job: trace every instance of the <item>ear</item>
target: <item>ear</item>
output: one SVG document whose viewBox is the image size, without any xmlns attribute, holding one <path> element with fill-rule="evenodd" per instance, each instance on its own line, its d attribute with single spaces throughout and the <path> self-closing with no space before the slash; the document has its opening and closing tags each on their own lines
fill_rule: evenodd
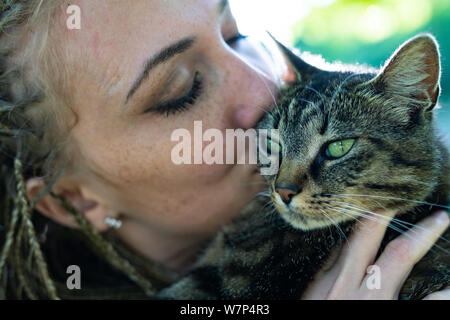
<svg viewBox="0 0 450 320">
<path fill-rule="evenodd" d="M 80 211 L 93 226 L 100 232 L 108 231 L 109 227 L 104 221 L 106 217 L 116 217 L 119 215 L 114 213 L 100 201 L 95 199 L 95 196 L 85 189 L 81 190 L 72 186 L 70 188 L 58 186 L 54 186 L 54 193 L 64 196 L 76 209 Z M 79 228 L 78 224 L 69 212 L 68 212 L 60 205 L 59 201 L 48 194 L 36 202 L 35 208 L 42 214 L 56 222 L 67 227 L 74 228 Z M 31 201 L 45 189 L 45 183 L 42 178 L 36 177 L 27 180 L 26 185 L 28 199 Z"/>
<path fill-rule="evenodd" d="M 273 40 L 275 42 L 281 53 L 286 66 L 286 70 L 282 76 L 282 80 L 287 84 L 290 84 L 296 82 L 301 82 L 306 81 L 310 77 L 313 72 L 320 71 L 316 68 L 307 63 L 298 56 L 293 52 L 277 40 L 269 33 L 268 34 Z"/>
<path fill-rule="evenodd" d="M 423 34 L 415 37 L 404 43 L 391 57 L 386 63 L 379 75 L 372 82 L 387 95 L 401 98 L 399 102 L 403 101 L 409 104 L 411 103 L 421 106 L 424 110 L 429 111 L 436 105 L 439 95 L 440 90 L 439 86 L 441 69 L 438 45 L 433 36 L 427 34 Z"/>
</svg>

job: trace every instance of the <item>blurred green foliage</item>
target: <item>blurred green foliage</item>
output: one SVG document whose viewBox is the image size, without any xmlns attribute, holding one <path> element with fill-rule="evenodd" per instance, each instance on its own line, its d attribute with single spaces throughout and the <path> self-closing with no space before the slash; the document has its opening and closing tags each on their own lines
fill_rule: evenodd
<svg viewBox="0 0 450 320">
<path fill-rule="evenodd" d="M 312 9 L 311 13 L 296 24 L 293 29 L 293 45 L 304 51 L 322 55 L 324 59 L 330 62 L 339 61 L 346 63 L 363 63 L 373 66 L 381 66 L 400 44 L 409 38 L 421 32 L 429 32 L 436 37 L 440 45 L 441 52 L 442 74 L 441 83 L 442 89 L 441 102 L 442 108 L 438 114 L 439 126 L 450 138 L 450 0 L 337 0 L 328 5 Z"/>
</svg>

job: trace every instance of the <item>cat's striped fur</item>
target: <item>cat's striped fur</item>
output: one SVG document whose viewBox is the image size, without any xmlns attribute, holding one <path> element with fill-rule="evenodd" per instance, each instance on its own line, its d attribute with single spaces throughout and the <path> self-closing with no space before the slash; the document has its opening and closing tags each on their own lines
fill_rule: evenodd
<svg viewBox="0 0 450 320">
<path fill-rule="evenodd" d="M 267 177 L 273 208 L 265 197 L 258 198 L 238 217 L 215 237 L 192 271 L 177 283 L 161 292 L 159 298 L 190 299 L 299 299 L 310 281 L 323 264 L 332 249 L 343 242 L 359 216 L 368 215 L 385 223 L 385 218 L 369 213 L 382 211 L 393 213 L 402 221 L 413 224 L 441 206 L 447 206 L 449 194 L 449 161 L 446 149 L 436 135 L 432 113 L 439 95 L 440 59 L 436 42 L 431 35 L 420 35 L 407 42 L 398 49 L 379 72 L 374 73 L 370 70 L 329 72 L 313 67 L 280 45 L 297 75 L 296 82 L 283 89 L 274 110 L 260 122 L 259 128 L 279 128 L 282 153 L 280 169 L 277 175 Z M 417 264 L 400 294 L 401 299 L 418 299 L 450 284 L 450 257 L 449 230 L 434 248 Z M 357 140 L 349 153 L 338 159 L 327 159 L 323 151 L 330 142 L 351 138 Z M 287 205 L 276 191 L 280 186 L 295 186 L 297 193 Z M 399 233 L 389 228 L 379 252 Z M 399 228 L 399 223 L 390 225 Z"/>
</svg>

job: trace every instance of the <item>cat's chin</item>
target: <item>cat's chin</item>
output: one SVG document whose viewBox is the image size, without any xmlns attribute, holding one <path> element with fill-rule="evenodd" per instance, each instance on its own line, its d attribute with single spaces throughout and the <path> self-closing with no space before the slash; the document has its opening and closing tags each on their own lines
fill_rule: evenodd
<svg viewBox="0 0 450 320">
<path fill-rule="evenodd" d="M 318 217 L 314 217 L 296 212 L 289 210 L 283 210 L 283 212 L 280 212 L 281 217 L 293 227 L 305 231 L 309 231 L 323 228 L 336 227 L 336 225 L 350 220 L 347 216 L 334 216 L 333 219 L 335 223 L 325 217 L 323 218 L 319 216 Z"/>
</svg>

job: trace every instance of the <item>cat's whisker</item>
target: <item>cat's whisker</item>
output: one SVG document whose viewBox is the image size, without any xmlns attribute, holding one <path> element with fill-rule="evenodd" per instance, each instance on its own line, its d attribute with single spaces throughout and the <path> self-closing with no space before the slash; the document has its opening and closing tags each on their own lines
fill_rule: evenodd
<svg viewBox="0 0 450 320">
<path fill-rule="evenodd" d="M 322 95 L 322 94 L 312 87 L 308 86 L 305 86 L 305 88 L 313 92 L 320 97 L 321 100 L 323 104 L 325 104 L 325 100 L 326 101 Z"/>
<path fill-rule="evenodd" d="M 354 217 L 344 213 L 341 213 L 348 217 L 352 219 L 353 221 L 354 219 L 357 223 L 364 224 L 361 221 L 356 218 L 358 217 Z M 335 211 L 337 210 L 332 210 L 336 208 L 337 207 L 331 206 L 327 206 L 327 209 L 331 209 L 331 210 Z"/>
<path fill-rule="evenodd" d="M 357 220 L 358 217 L 364 217 L 355 211 L 337 206 L 332 206 L 334 207 L 329 207 L 330 210 L 343 214 L 347 216 L 344 212 L 351 213 L 349 214 L 353 214 L 356 216 L 352 216 L 352 219 Z M 374 221 L 381 222 L 377 217 L 368 217 L 368 219 Z M 360 223 L 362 222 L 358 220 Z"/>
<path fill-rule="evenodd" d="M 383 218 L 381 219 L 387 220 L 388 223 L 393 222 L 392 220 L 399 220 L 397 219 L 388 217 L 369 211 L 359 208 L 349 205 L 348 203 L 342 202 L 333 201 L 333 202 L 342 204 L 346 206 L 348 208 L 354 209 L 352 210 L 344 208 L 339 206 L 339 204 L 337 208 L 348 211 L 351 211 L 354 213 L 360 213 L 358 212 L 352 211 L 354 210 L 356 210 L 371 214 L 375 216 L 373 217 L 367 215 L 363 215 L 367 218 L 369 218 L 374 221 L 382 222 L 383 221 L 377 218 Z M 402 230 L 397 227 L 394 228 L 397 228 L 393 230 L 395 230 L 402 233 L 406 230 Z M 400 225 L 404 228 L 409 230 L 411 229 L 404 225 L 400 223 Z"/>
<path fill-rule="evenodd" d="M 346 83 L 348 81 L 352 78 L 358 76 L 362 74 L 360 73 L 352 73 L 352 74 L 348 76 L 344 79 L 336 90 L 335 92 L 334 92 L 329 105 L 330 109 L 331 110 L 335 100 L 338 94 L 342 89 L 343 87 Z"/>
<path fill-rule="evenodd" d="M 395 223 L 400 226 L 408 230 L 415 232 L 416 231 L 411 228 L 413 227 L 417 227 L 415 228 L 428 232 L 429 231 L 425 228 L 421 226 L 411 223 L 402 220 L 397 218 L 390 218 L 372 211 L 366 210 L 361 208 L 355 207 L 344 202 L 336 202 L 342 204 L 349 208 L 367 213 L 371 214 L 384 219 L 387 220 L 392 221 L 392 223 Z M 450 241 L 443 237 L 438 238 L 446 242 L 450 243 Z M 337 201 L 332 201 L 335 202 Z"/>
<path fill-rule="evenodd" d="M 256 195 L 270 195 L 271 193 L 270 189 L 268 188 L 266 189 L 261 191 Z"/>
<path fill-rule="evenodd" d="M 264 211 L 266 214 L 266 216 L 268 216 L 272 214 L 272 213 L 268 211 L 270 206 L 271 206 L 272 201 L 270 199 L 268 202 L 264 204 L 261 210 L 266 210 Z M 270 210 L 270 211 L 274 211 L 272 210 L 274 209 Z M 267 214 L 268 213 L 270 214 Z"/>
<path fill-rule="evenodd" d="M 404 178 L 403 180 L 408 182 L 412 182 L 418 184 L 427 186 L 431 187 L 435 187 L 437 185 L 433 183 L 425 182 L 421 181 L 410 178 Z"/>
<path fill-rule="evenodd" d="M 377 214 L 371 212 L 371 214 L 375 214 L 376 216 L 374 217 L 370 215 L 359 212 L 358 212 L 340 207 L 337 207 L 338 209 L 343 210 L 349 213 L 353 214 L 381 223 L 394 230 L 401 234 L 402 234 L 415 241 L 417 241 L 417 239 L 416 239 L 407 233 L 407 231 L 411 231 L 415 233 L 417 233 L 417 231 L 416 231 L 411 228 L 406 227 L 402 225 L 402 227 L 406 228 L 408 230 L 403 230 L 387 221 L 377 219 L 377 216 L 385 219 L 389 219 L 390 221 L 390 218 Z M 450 252 L 444 248 L 434 243 L 433 242 L 433 247 L 435 247 L 441 250 L 447 254 L 450 254 Z M 429 250 L 433 250 L 432 248 Z"/>
<path fill-rule="evenodd" d="M 411 223 L 407 223 L 406 221 L 401 220 L 397 218 L 392 218 L 379 214 L 376 213 L 372 211 L 354 206 L 346 202 L 345 202 L 333 200 L 329 201 L 331 202 L 343 205 L 352 209 L 358 210 L 367 213 L 372 214 L 379 217 L 383 218 L 383 219 L 395 221 L 399 223 L 403 223 L 413 225 L 415 225 Z"/>
<path fill-rule="evenodd" d="M 341 213 L 346 212 L 350 214 L 352 214 L 358 217 L 362 217 L 376 222 L 381 223 L 389 227 L 398 232 L 403 234 L 405 232 L 404 231 L 396 227 L 391 225 L 387 222 L 383 220 L 381 220 L 376 217 L 375 217 L 352 210 L 339 207 L 336 207 L 336 212 L 340 212 Z M 412 238 L 409 234 L 408 237 Z"/>
<path fill-rule="evenodd" d="M 270 198 L 271 197 L 270 193 L 265 192 L 261 192 L 257 194 L 257 196 L 268 197 Z"/>
<path fill-rule="evenodd" d="M 395 217 L 391 218 L 385 216 L 377 213 L 350 205 L 349 203 L 336 201 L 335 200 L 331 200 L 331 202 L 338 203 L 345 205 L 347 208 L 351 208 L 355 210 L 359 210 L 379 217 L 390 221 L 394 224 L 398 225 L 406 229 L 405 231 L 411 230 L 413 233 L 419 232 L 411 228 L 413 227 L 428 232 L 428 230 L 427 229 L 416 224 L 407 222 Z M 438 239 L 448 243 L 450 242 L 450 240 L 447 239 L 441 236 Z M 375 200 L 372 200 L 376 203 L 387 211 L 388 211 L 383 205 L 379 204 L 379 202 Z M 447 252 L 447 250 L 440 247 L 440 246 L 436 244 L 433 246 L 435 246 L 446 252 Z M 348 199 L 351 200 L 353 199 Z"/>
<path fill-rule="evenodd" d="M 438 207 L 443 208 L 449 210 L 450 208 L 449 206 L 426 202 L 427 201 L 422 201 L 410 199 L 399 198 L 395 197 L 383 196 L 374 195 L 356 194 L 339 194 L 341 195 L 326 194 L 326 195 L 338 197 L 351 197 L 349 196 L 362 197 L 375 198 L 379 199 L 392 200 L 404 201 L 413 203 L 422 204 Z"/>
<path fill-rule="evenodd" d="M 377 206 L 382 208 L 382 210 L 383 208 L 385 212 L 389 211 L 382 203 L 376 200 L 372 199 L 370 200 L 375 203 Z M 363 204 L 359 201 L 357 201 L 360 203 L 361 206 Z"/>
<path fill-rule="evenodd" d="M 324 210 L 320 209 L 320 210 L 326 218 L 330 220 L 336 227 L 345 240 L 348 242 L 348 240 L 346 236 L 345 235 L 345 234 L 336 221 L 333 220 Z"/>
<path fill-rule="evenodd" d="M 329 231 L 331 236 L 333 237 L 333 233 L 332 226 L 331 225 L 327 225 Z"/>
<path fill-rule="evenodd" d="M 344 197 L 346 198 L 345 199 L 342 200 L 348 201 L 344 203 L 352 204 L 356 206 L 360 206 L 363 207 L 364 205 L 357 197 L 356 199 L 352 198 Z M 325 194 L 325 195 L 333 197 L 337 197 L 337 199 L 339 195 L 337 194 Z M 332 198 L 328 201 L 332 202 L 333 201 L 337 201 Z M 387 211 L 388 211 L 384 206 L 380 205 L 382 207 Z M 342 197 L 339 197 L 338 201 L 343 199 L 340 199 Z M 369 199 L 372 201 L 376 201 L 377 200 Z"/>
<path fill-rule="evenodd" d="M 414 241 L 418 241 L 417 240 L 406 232 L 410 231 L 417 234 L 419 232 L 411 228 L 406 227 L 405 226 L 406 230 L 403 230 L 391 224 L 387 223 L 383 221 L 378 221 L 381 222 L 389 228 L 390 228 L 396 231 L 401 234 L 405 235 L 406 236 Z M 432 248 L 434 247 L 441 250 L 442 251 L 447 254 L 450 254 L 450 251 L 449 251 L 441 246 L 436 244 L 437 243 L 432 243 L 432 247 L 431 246 L 430 251 L 436 251 Z M 367 218 L 369 218 L 367 215 L 361 214 Z M 423 242 L 431 243 L 430 241 L 425 241 Z"/>
<path fill-rule="evenodd" d="M 265 212 L 265 217 L 269 217 L 275 215 L 273 214 L 278 214 L 277 209 L 274 207 L 271 208 L 271 209 Z M 269 201 L 269 203 L 265 205 L 265 208 L 270 207 L 271 203 L 272 204 L 274 203 L 271 201 Z"/>
<path fill-rule="evenodd" d="M 269 200 L 262 208 L 262 210 L 264 210 L 273 204 L 271 199 L 269 199 Z M 275 208 L 272 209 L 273 212 L 273 210 L 274 209 L 276 210 Z"/>
<path fill-rule="evenodd" d="M 356 207 L 348 203 L 339 201 L 330 201 L 332 202 L 340 204 L 352 209 L 364 212 L 370 214 L 372 214 L 376 216 L 384 219 L 387 220 L 401 224 L 406 224 L 415 225 L 402 220 L 401 220 L 397 218 L 392 218 L 379 214 L 376 213 L 372 211 L 361 208 Z M 408 226 L 404 226 L 405 228 Z"/>
<path fill-rule="evenodd" d="M 314 106 L 315 106 L 315 103 L 309 100 L 302 98 L 297 98 L 295 99 L 303 102 L 305 102 Z"/>
<path fill-rule="evenodd" d="M 348 213 L 353 214 L 359 217 L 363 217 L 370 220 L 380 223 L 381 223 L 389 227 L 398 232 L 403 234 L 405 231 L 395 226 L 392 226 L 387 222 L 383 220 L 381 220 L 376 217 L 375 217 L 365 214 L 355 211 L 348 209 L 347 209 L 340 207 L 336 207 L 336 209 L 335 211 L 342 213 L 344 211 Z M 412 238 L 412 237 L 408 235 L 408 236 Z"/>
<path fill-rule="evenodd" d="M 263 77 L 263 76 L 258 73 L 255 74 L 260 78 L 260 79 L 263 83 L 269 93 L 270 94 L 274 104 L 277 109 L 279 108 L 277 101 L 277 100 L 274 95 L 272 91 L 268 85 L 266 81 Z M 270 112 L 260 107 L 257 108 L 259 108 L 265 112 L 266 114 L 273 115 Z"/>
</svg>

